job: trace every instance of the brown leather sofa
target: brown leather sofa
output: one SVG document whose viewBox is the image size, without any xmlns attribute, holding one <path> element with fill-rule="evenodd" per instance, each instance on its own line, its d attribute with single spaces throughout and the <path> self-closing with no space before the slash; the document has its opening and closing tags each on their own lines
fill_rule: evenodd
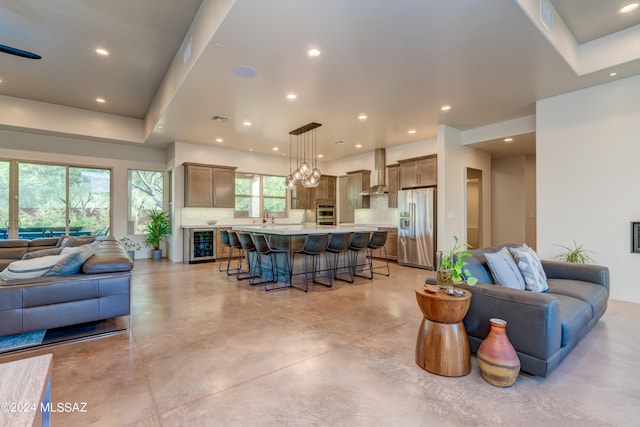
<svg viewBox="0 0 640 427">
<path fill-rule="evenodd" d="M 95 254 L 84 263 L 79 273 L 65 276 L 53 276 L 0 282 L 0 336 L 15 334 L 36 330 L 54 328 L 101 320 L 130 314 L 131 306 L 131 288 L 133 263 L 122 246 L 114 237 L 103 238 Z M 0 241 L 2 249 L 0 257 L 7 259 L 9 241 Z M 46 249 L 46 245 L 32 246 L 30 241 L 26 246 L 26 252 L 35 248 Z M 18 243 L 14 252 L 25 251 L 24 243 Z M 49 239 L 37 239 L 36 245 L 43 243 L 39 241 Z M 51 247 L 57 246 L 58 238 L 53 238 L 56 242 Z"/>
</svg>

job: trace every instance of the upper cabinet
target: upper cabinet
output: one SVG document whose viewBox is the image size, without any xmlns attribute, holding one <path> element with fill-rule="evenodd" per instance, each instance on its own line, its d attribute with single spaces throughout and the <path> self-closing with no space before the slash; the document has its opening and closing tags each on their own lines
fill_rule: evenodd
<svg viewBox="0 0 640 427">
<path fill-rule="evenodd" d="M 406 189 L 433 186 L 437 185 L 437 154 L 427 156 L 403 160 L 399 160 L 400 166 L 400 189 Z"/>
<path fill-rule="evenodd" d="M 235 167 L 222 166 L 191 163 L 184 163 L 185 179 L 185 207 L 203 207 L 234 208 L 235 204 Z"/>
<path fill-rule="evenodd" d="M 400 164 L 396 164 L 387 166 L 388 194 L 388 208 L 398 208 L 398 202 L 397 198 L 400 187 Z"/>
<path fill-rule="evenodd" d="M 315 209 L 315 206 L 311 207 L 314 203 L 314 189 L 305 187 L 300 182 L 296 182 L 296 187 L 292 190 L 291 195 L 291 209 Z"/>
<path fill-rule="evenodd" d="M 320 179 L 318 187 L 316 187 L 316 191 L 315 198 L 316 201 L 320 200 L 331 201 L 335 202 L 336 198 L 336 181 L 337 183 L 336 176 L 322 175 Z"/>
<path fill-rule="evenodd" d="M 357 171 L 347 172 L 348 180 L 348 206 L 355 209 L 360 208 L 370 208 L 370 199 L 368 195 L 361 195 L 359 194 L 370 187 L 370 178 L 371 170 L 359 170 Z"/>
</svg>

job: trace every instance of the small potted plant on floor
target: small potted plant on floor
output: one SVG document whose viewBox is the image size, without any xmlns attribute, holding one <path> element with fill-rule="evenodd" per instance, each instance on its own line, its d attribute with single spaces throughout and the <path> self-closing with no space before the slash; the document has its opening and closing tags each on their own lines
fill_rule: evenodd
<svg viewBox="0 0 640 427">
<path fill-rule="evenodd" d="M 584 244 L 578 245 L 574 238 L 573 243 L 573 247 L 568 246 L 556 245 L 563 248 L 564 252 L 558 255 L 557 259 L 564 262 L 570 263 L 583 264 L 592 263 L 593 261 L 589 254 L 592 252 L 584 248 Z"/>
<path fill-rule="evenodd" d="M 466 280 L 466 283 L 470 286 L 474 286 L 477 282 L 477 278 L 473 277 L 469 271 L 463 267 L 467 265 L 465 259 L 472 256 L 468 250 L 469 246 L 465 243 L 461 243 L 456 235 L 454 237 L 454 246 L 447 250 L 442 252 L 437 273 L 438 286 L 444 289 L 451 294 L 455 294 L 454 285 L 462 283 Z"/>
<path fill-rule="evenodd" d="M 164 240 L 166 240 L 171 233 L 171 221 L 168 213 L 160 209 L 151 209 L 147 211 L 148 220 L 144 227 L 143 231 L 146 235 L 145 244 L 152 249 L 151 253 L 154 260 L 158 260 L 162 258 L 162 251 L 160 248 L 160 243 Z"/>
<path fill-rule="evenodd" d="M 141 245 L 140 243 L 133 240 L 127 236 L 125 236 L 119 239 L 119 240 L 123 246 L 124 246 L 128 253 L 128 254 L 132 261 L 134 261 L 135 257 L 135 251 L 140 250 L 142 246 Z"/>
</svg>

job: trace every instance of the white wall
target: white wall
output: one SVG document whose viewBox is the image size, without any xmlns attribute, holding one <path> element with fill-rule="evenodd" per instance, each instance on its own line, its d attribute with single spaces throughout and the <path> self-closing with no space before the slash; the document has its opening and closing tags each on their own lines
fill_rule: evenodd
<svg viewBox="0 0 640 427">
<path fill-rule="evenodd" d="M 118 238 L 127 235 L 128 186 L 127 169 L 140 169 L 164 171 L 166 162 L 165 151 L 135 146 L 98 142 L 90 140 L 69 138 L 4 130 L 0 130 L 0 158 L 5 159 L 55 163 L 96 167 L 112 168 L 112 223 L 110 233 Z M 142 251 L 136 256 L 146 256 L 146 252 Z"/>
<path fill-rule="evenodd" d="M 492 209 L 492 245 L 498 245 L 508 243 L 520 243 L 525 242 L 525 156 L 515 156 L 507 158 L 492 160 L 492 197 L 491 201 Z"/>
<path fill-rule="evenodd" d="M 612 298 L 640 302 L 640 289 L 637 278 L 637 272 L 640 265 L 640 254 L 630 253 L 630 222 L 640 220 L 640 180 L 637 175 L 640 156 L 640 76 L 636 76 L 537 102 L 537 172 L 538 251 L 543 258 L 554 258 L 561 250 L 556 246 L 571 244 L 574 239 L 592 251 L 596 263 L 608 266 L 610 270 Z"/>
</svg>

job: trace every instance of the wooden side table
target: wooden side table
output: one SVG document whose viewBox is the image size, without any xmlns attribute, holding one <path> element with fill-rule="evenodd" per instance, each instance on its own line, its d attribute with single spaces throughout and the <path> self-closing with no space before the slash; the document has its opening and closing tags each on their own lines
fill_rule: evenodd
<svg viewBox="0 0 640 427">
<path fill-rule="evenodd" d="M 451 296 L 440 290 L 436 293 L 428 293 L 421 284 L 415 291 L 418 304 L 423 314 L 423 319 L 421 323 L 417 338 L 415 355 L 417 364 L 424 369 L 435 374 L 454 377 L 468 375 L 471 370 L 469 346 L 466 331 L 462 322 L 470 306 L 471 293 L 465 290 L 464 295 L 459 297 Z"/>
</svg>

